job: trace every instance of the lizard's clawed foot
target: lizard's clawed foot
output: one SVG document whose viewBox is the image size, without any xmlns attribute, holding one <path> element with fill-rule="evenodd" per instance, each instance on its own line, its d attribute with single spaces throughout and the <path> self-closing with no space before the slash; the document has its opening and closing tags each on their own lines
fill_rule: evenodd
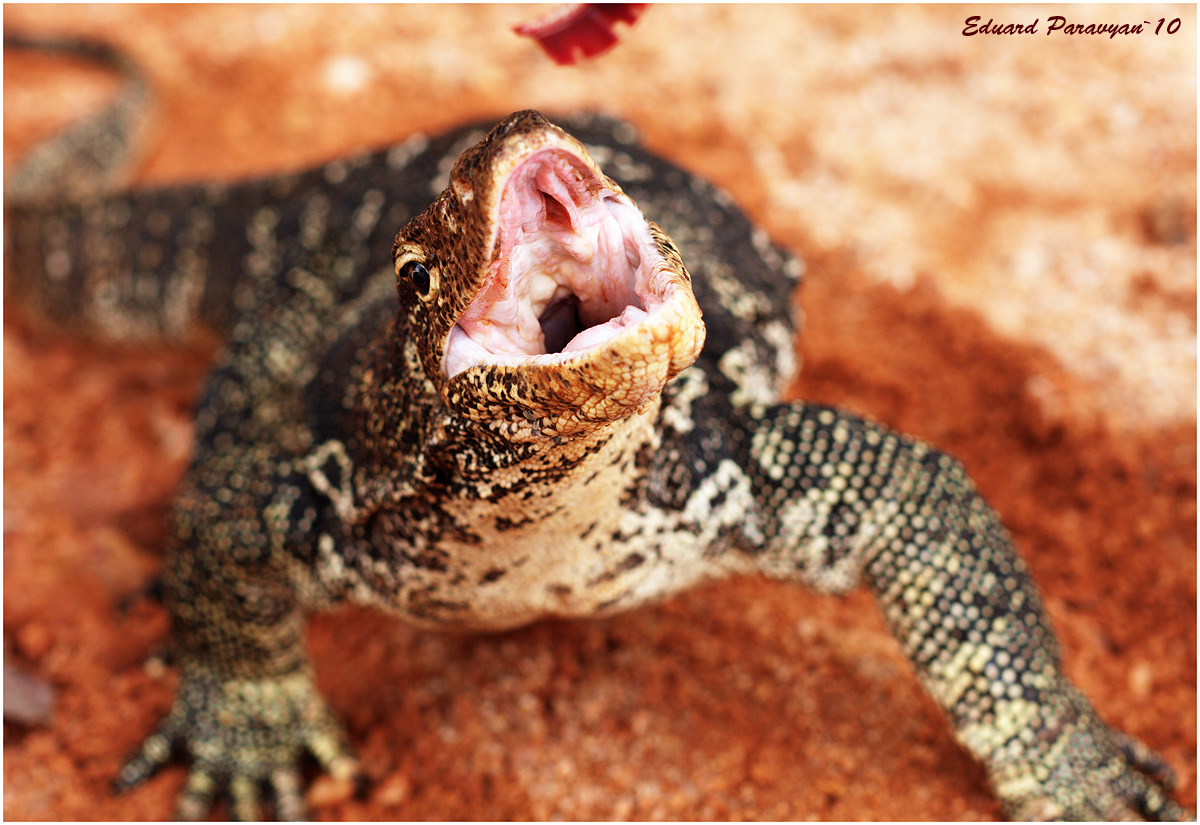
<svg viewBox="0 0 1200 825">
<path fill-rule="evenodd" d="M 1082 696 L 1072 689 L 1064 717 L 1056 735 L 1044 731 L 1022 752 L 1022 756 L 992 771 L 993 784 L 1011 819 L 1020 820 L 1194 821 L 1195 812 L 1182 807 L 1170 795 L 1175 780 L 1166 762 L 1138 740 L 1108 728 Z"/>
<path fill-rule="evenodd" d="M 305 751 L 311 752 L 323 769 L 336 779 L 357 780 L 360 768 L 348 744 L 342 727 L 318 692 L 308 671 L 271 678 L 222 678 L 200 667 L 185 668 L 178 696 L 167 717 L 123 766 L 114 781 L 115 790 L 125 790 L 148 778 L 169 761 L 175 749 L 187 750 L 192 764 L 175 812 L 178 819 L 197 820 L 207 816 L 218 793 L 228 793 L 232 818 L 244 821 L 262 819 L 262 789 L 269 788 L 278 820 L 302 819 L 307 814 L 298 764 Z"/>
</svg>

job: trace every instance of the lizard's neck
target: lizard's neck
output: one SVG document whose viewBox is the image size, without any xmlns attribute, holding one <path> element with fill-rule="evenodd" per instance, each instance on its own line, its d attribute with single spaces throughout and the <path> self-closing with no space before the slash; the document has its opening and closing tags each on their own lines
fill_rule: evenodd
<svg viewBox="0 0 1200 825">
<path fill-rule="evenodd" d="M 535 490 L 543 500 L 558 496 L 560 491 L 585 479 L 595 500 L 610 501 L 615 506 L 633 480 L 636 453 L 656 437 L 653 427 L 660 401 L 655 400 L 642 411 L 560 444 L 554 439 L 515 442 L 448 409 L 421 368 L 415 340 L 406 336 L 403 321 L 384 328 L 351 373 L 343 410 L 348 447 L 356 469 L 355 480 L 360 506 L 373 511 L 385 502 L 435 495 L 443 500 L 500 500 L 514 490 Z"/>
<path fill-rule="evenodd" d="M 341 546 L 356 595 L 417 622 L 497 629 L 519 625 L 545 615 L 590 615 L 630 595 L 636 578 L 646 572 L 621 565 L 630 551 L 614 539 L 643 488 L 643 455 L 658 444 L 654 424 L 660 402 L 656 397 L 645 409 L 578 437 L 513 443 L 448 408 L 421 371 L 404 369 L 418 360 L 394 324 L 376 341 L 370 354 L 361 351 L 341 410 L 347 457 L 353 468 L 352 505 L 339 509 L 348 542 Z M 461 581 L 480 584 L 469 599 L 459 598 L 454 587 Z"/>
</svg>

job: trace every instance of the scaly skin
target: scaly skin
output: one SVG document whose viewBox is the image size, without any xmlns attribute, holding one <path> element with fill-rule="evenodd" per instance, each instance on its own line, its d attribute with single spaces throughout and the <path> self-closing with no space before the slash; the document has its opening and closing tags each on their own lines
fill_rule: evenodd
<svg viewBox="0 0 1200 825">
<path fill-rule="evenodd" d="M 946 711 L 962 744 L 982 762 L 1008 812 L 1017 818 L 1179 818 L 1189 814 L 1169 798 L 1169 770 L 1145 746 L 1109 729 L 1064 675 L 1039 596 L 1007 533 L 955 460 L 926 445 L 831 407 L 778 403 L 774 390 L 792 373 L 789 296 L 800 270 L 710 186 L 637 148 L 627 127 L 592 117 L 569 122 L 583 147 L 534 113 L 517 113 L 486 137 L 470 128 L 283 180 L 201 190 L 177 189 L 10 212 L 10 260 L 26 277 L 57 268 L 56 282 L 78 287 L 59 312 L 120 336 L 184 328 L 198 318 L 229 330 L 229 342 L 198 408 L 195 456 L 175 502 L 164 588 L 181 667 L 181 687 L 169 715 L 119 773 L 118 788 L 149 777 L 181 745 L 192 764 L 178 814 L 203 817 L 218 793 L 229 792 L 235 817 L 256 818 L 265 785 L 282 819 L 304 814 L 296 762 L 306 749 L 334 776 L 354 776 L 356 763 L 339 723 L 316 691 L 301 639 L 304 611 L 349 602 L 372 605 L 429 627 L 507 628 L 548 616 L 598 616 L 664 597 L 702 580 L 753 571 L 831 592 L 870 587 L 925 686 Z M 589 186 L 619 193 L 588 156 L 594 154 L 661 228 L 649 234 L 671 296 L 668 307 L 632 333 L 559 361 L 473 367 L 448 378 L 442 363 L 450 331 L 489 282 L 505 182 L 519 164 L 547 146 L 571 155 Z M 173 252 L 141 267 L 114 213 Z M 446 190 L 418 215 L 447 161 L 463 151 Z M 386 234 L 414 214 L 390 246 Z"/>
</svg>

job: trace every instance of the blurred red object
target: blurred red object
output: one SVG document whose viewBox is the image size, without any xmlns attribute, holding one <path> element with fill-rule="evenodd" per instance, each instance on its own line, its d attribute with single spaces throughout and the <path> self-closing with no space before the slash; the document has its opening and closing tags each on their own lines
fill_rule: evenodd
<svg viewBox="0 0 1200 825">
<path fill-rule="evenodd" d="M 572 65 L 581 59 L 593 57 L 607 50 L 617 43 L 618 37 L 614 31 L 614 24 L 620 21 L 632 26 L 649 4 L 645 3 L 587 3 L 567 5 L 535 21 L 513 27 L 516 33 L 534 38 L 548 55 L 559 65 Z"/>
</svg>

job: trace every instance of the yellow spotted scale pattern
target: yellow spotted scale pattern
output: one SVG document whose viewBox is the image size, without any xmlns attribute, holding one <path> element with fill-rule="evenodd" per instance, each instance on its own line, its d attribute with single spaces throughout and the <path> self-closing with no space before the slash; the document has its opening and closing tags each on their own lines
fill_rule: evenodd
<svg viewBox="0 0 1200 825">
<path fill-rule="evenodd" d="M 1063 676 L 1057 643 L 1047 623 L 1041 599 L 1004 526 L 978 493 L 959 461 L 920 442 L 830 407 L 790 405 L 752 410 L 754 425 L 735 434 L 761 510 L 751 529 L 764 535 L 763 569 L 778 578 L 791 578 L 825 591 L 841 592 L 864 583 L 876 594 L 889 624 L 924 684 L 952 720 L 959 741 L 989 767 L 992 783 L 1014 819 L 1124 819 L 1132 813 L 1167 818 L 1188 817 L 1165 793 L 1170 784 L 1168 767 L 1142 744 L 1106 727 L 1080 692 Z"/>
<path fill-rule="evenodd" d="M 579 144 L 534 112 L 509 117 L 491 132 L 477 125 L 271 180 L 106 195 L 63 179 L 80 134 L 40 150 L 6 205 L 6 295 L 48 322 L 118 338 L 176 335 L 203 321 L 229 339 L 197 408 L 195 455 L 172 508 L 173 536 L 163 574 L 181 683 L 170 712 L 115 778 L 118 790 L 145 780 L 181 749 L 191 764 L 176 814 L 199 819 L 226 793 L 235 818 L 255 819 L 269 800 L 280 819 L 305 815 L 298 761 L 308 751 L 335 777 L 353 779 L 359 770 L 341 724 L 317 691 L 302 639 L 305 612 L 350 602 L 377 607 L 424 626 L 500 629 L 551 616 L 604 615 L 667 596 L 706 579 L 753 571 L 830 592 L 869 587 L 926 688 L 944 709 L 960 742 L 981 762 L 1006 809 L 1014 818 L 1182 818 L 1191 815 L 1170 799 L 1171 771 L 1145 746 L 1107 727 L 1064 675 L 1041 600 L 1005 529 L 956 461 L 931 447 L 843 411 L 806 403 L 780 404 L 776 392 L 795 370 L 790 299 L 801 267 L 748 222 L 725 193 L 642 149 L 628 125 L 586 115 L 563 122 Z M 677 338 L 604 350 L 562 370 L 470 370 L 448 385 L 436 370 L 445 336 L 476 290 L 491 253 L 489 213 L 513 156 L 533 146 L 553 146 L 604 168 L 653 222 L 653 240 L 672 278 L 693 289 L 708 340 L 690 368 L 663 367 L 664 352 L 695 353 L 700 321 L 681 309 Z M 611 391 L 659 381 L 634 409 L 613 408 Z M 392 252 L 423 263 L 428 277 L 406 282 Z"/>
</svg>

